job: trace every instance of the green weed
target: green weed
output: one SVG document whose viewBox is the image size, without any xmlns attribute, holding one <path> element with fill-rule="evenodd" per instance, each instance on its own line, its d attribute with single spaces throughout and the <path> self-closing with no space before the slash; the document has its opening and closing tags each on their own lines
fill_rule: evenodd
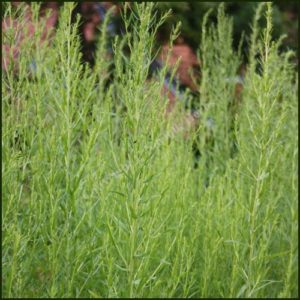
<svg viewBox="0 0 300 300">
<path fill-rule="evenodd" d="M 169 13 L 158 20 L 154 17 L 155 4 L 135 4 L 131 15 L 127 5 L 124 9 L 125 35 L 114 40 L 113 72 L 106 57 L 108 16 L 102 27 L 94 71 L 81 64 L 80 46 L 76 29 L 80 20 L 71 25 L 72 3 L 65 3 L 61 11 L 59 26 L 50 46 L 39 44 L 40 31 L 22 44 L 17 74 L 13 75 L 13 63 L 2 77 L 2 186 L 3 190 L 2 219 L 2 296 L 10 297 L 298 297 L 298 219 L 297 208 L 298 152 L 297 144 L 298 79 L 294 65 L 289 62 L 293 52 L 278 53 L 280 42 L 272 40 L 272 8 L 270 3 L 259 5 L 253 26 L 249 61 L 241 101 L 235 104 L 235 83 L 225 79 L 236 76 L 242 56 L 232 48 L 232 20 L 226 16 L 222 4 L 218 10 L 218 24 L 215 28 L 204 22 L 199 55 L 202 62 L 202 75 L 200 85 L 200 98 L 196 99 L 200 113 L 200 125 L 185 138 L 173 129 L 186 113 L 180 101 L 172 114 L 165 116 L 167 98 L 161 94 L 166 67 L 162 69 L 155 81 L 147 81 L 149 67 L 155 53 L 155 33 Z M 262 30 L 256 25 L 260 17 L 266 18 L 266 28 Z M 193 148 L 196 144 L 200 152 L 197 168 Z M 34 57 L 37 67 L 34 75 L 29 67 Z M 178 33 L 178 26 L 172 33 L 171 46 Z M 7 4 L 5 14 L 12 15 L 11 7 Z M 4 44 L 14 42 L 5 34 Z M 17 20 L 24 22 L 21 12 Z M 37 13 L 39 4 L 33 4 Z"/>
</svg>

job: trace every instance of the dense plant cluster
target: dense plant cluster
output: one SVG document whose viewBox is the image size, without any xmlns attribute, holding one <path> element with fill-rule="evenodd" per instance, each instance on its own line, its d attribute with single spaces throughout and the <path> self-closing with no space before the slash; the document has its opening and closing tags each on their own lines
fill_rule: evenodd
<svg viewBox="0 0 300 300">
<path fill-rule="evenodd" d="M 166 114 L 168 99 L 162 91 L 167 73 L 167 64 L 149 81 L 149 69 L 153 59 L 156 33 L 169 14 L 155 15 L 156 5 L 152 3 L 125 5 L 122 12 L 125 32 L 113 40 L 111 57 L 106 54 L 109 46 L 107 29 L 112 11 L 108 13 L 102 25 L 93 70 L 83 63 L 78 34 L 79 19 L 73 20 L 74 3 L 64 3 L 57 29 L 49 43 L 40 43 L 44 31 L 39 19 L 39 4 L 32 3 L 32 20 L 35 33 L 24 38 L 19 50 L 18 68 L 14 68 L 14 60 L 10 58 L 2 77 L 2 239 L 2 296 L 9 297 L 298 297 L 298 214 L 297 210 L 298 180 L 298 88 L 298 79 L 295 67 L 291 62 L 295 52 L 279 52 L 282 39 L 273 40 L 272 3 L 260 3 L 253 17 L 248 62 L 241 96 L 236 99 L 236 82 L 229 79 L 236 75 L 242 61 L 241 46 L 236 50 L 232 45 L 233 19 L 226 15 L 223 4 L 218 6 L 215 25 L 210 23 L 210 11 L 203 17 L 199 54 L 202 77 L 198 79 L 199 93 L 193 94 L 187 90 L 171 112 Z M 192 101 L 200 114 L 199 122 L 186 132 L 186 125 L 181 123 Z M 8 3 L 3 17 L 14 17 L 26 29 L 26 12 L 18 9 L 17 16 Z M 15 30 L 6 30 L 2 43 L 13 49 Z M 172 31 L 169 43 L 170 50 L 179 33 L 178 25 Z M 265 27 L 260 26 L 260 19 L 265 19 Z"/>
</svg>

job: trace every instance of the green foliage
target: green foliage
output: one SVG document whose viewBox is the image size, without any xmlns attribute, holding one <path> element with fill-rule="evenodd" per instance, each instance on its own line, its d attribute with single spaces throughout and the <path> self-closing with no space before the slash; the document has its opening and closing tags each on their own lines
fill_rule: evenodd
<svg viewBox="0 0 300 300">
<path fill-rule="evenodd" d="M 293 52 L 279 53 L 280 42 L 272 40 L 272 4 L 261 4 L 255 22 L 264 16 L 266 27 L 259 34 L 260 26 L 254 22 L 249 60 L 241 103 L 232 111 L 235 83 L 225 79 L 235 75 L 241 60 L 240 53 L 234 50 L 232 44 L 233 20 L 225 15 L 223 4 L 218 7 L 217 25 L 208 25 L 208 15 L 204 18 L 199 56 L 203 63 L 199 105 L 201 114 L 200 125 L 195 132 L 184 138 L 180 132 L 174 132 L 174 127 L 185 116 L 184 105 L 179 103 L 172 114 L 165 116 L 166 98 L 161 93 L 166 68 L 161 69 L 156 81 L 148 81 L 147 76 L 150 63 L 153 58 L 155 33 L 168 14 L 159 21 L 154 16 L 155 5 L 151 3 L 126 6 L 123 14 L 126 31 L 124 37 L 114 39 L 114 71 L 110 69 L 111 61 L 106 58 L 107 40 L 106 34 L 107 18 L 102 29 L 94 72 L 80 62 L 80 46 L 76 31 L 78 23 L 71 25 L 72 3 L 65 3 L 57 32 L 51 45 L 38 47 L 40 31 L 22 45 L 19 70 L 14 76 L 12 66 L 2 78 L 3 86 L 2 164 L 3 192 L 2 223 L 3 297 L 294 297 L 298 297 L 298 216 L 297 212 L 298 176 L 298 141 L 295 134 L 298 128 L 298 79 L 295 68 L 290 62 Z M 194 167 L 193 147 L 196 143 L 201 154 L 198 167 Z M 32 57 L 37 61 L 36 74 L 29 71 Z M 178 27 L 172 33 L 171 46 L 178 34 Z M 109 73 L 113 72 L 113 82 L 108 82 Z M 4 44 L 9 43 L 9 36 L 4 36 Z M 21 13 L 18 21 L 24 22 Z M 126 47 L 129 56 L 123 55 Z M 8 4 L 6 13 L 11 14 Z M 214 124 L 208 123 L 212 116 Z"/>
</svg>

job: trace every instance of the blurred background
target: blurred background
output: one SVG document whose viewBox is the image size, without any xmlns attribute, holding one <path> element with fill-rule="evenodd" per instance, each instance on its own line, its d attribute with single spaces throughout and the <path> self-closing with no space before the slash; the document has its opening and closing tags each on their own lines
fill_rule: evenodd
<svg viewBox="0 0 300 300">
<path fill-rule="evenodd" d="M 204 15 L 208 9 L 213 9 L 210 18 L 210 22 L 216 22 L 217 7 L 221 2 L 161 2 L 157 4 L 160 11 L 172 8 L 174 13 L 162 28 L 161 32 L 165 39 L 168 35 L 172 25 L 178 21 L 182 21 L 182 35 L 188 44 L 189 44 L 195 49 L 198 47 L 201 36 L 201 27 Z M 298 20 L 299 6 L 297 1 L 286 1 L 274 2 L 273 0 L 273 20 L 274 24 L 273 33 L 275 39 L 284 33 L 288 35 L 287 39 L 284 42 L 284 47 L 298 51 Z M 234 27 L 234 44 L 236 48 L 244 31 L 247 37 L 251 32 L 251 26 L 255 10 L 259 2 L 226 2 L 225 6 L 227 14 L 233 17 Z M 247 43 L 245 43 L 244 48 L 245 52 L 247 49 Z"/>
<path fill-rule="evenodd" d="M 163 45 L 168 41 L 172 27 L 179 21 L 182 23 L 180 36 L 176 43 L 188 46 L 195 54 L 197 50 L 201 39 L 201 28 L 204 15 L 209 9 L 213 9 L 209 19 L 210 22 L 216 22 L 217 7 L 221 2 L 157 2 L 158 13 L 162 14 L 169 9 L 172 9 L 172 14 L 163 25 L 158 32 L 157 39 L 158 44 Z M 122 32 L 122 20 L 120 14 L 122 7 L 120 2 L 114 1 L 112 2 L 78 2 L 74 11 L 74 21 L 76 14 L 82 15 L 82 21 L 78 33 L 81 38 L 83 56 L 83 60 L 93 66 L 94 62 L 94 52 L 96 48 L 97 37 L 100 31 L 100 24 L 107 9 L 113 5 L 116 5 L 112 21 L 114 34 L 118 34 Z M 297 56 L 294 63 L 298 64 L 298 22 L 299 6 L 297 1 L 277 1 L 273 3 L 273 23 L 274 21 L 273 36 L 276 40 L 281 34 L 287 34 L 287 38 L 284 41 L 282 50 L 291 49 L 297 52 Z M 234 34 L 233 45 L 237 48 L 243 32 L 247 38 L 251 32 L 251 24 L 255 10 L 259 2 L 226 2 L 225 7 L 227 14 L 233 17 L 234 27 Z M 46 26 L 55 28 L 59 21 L 59 9 L 63 2 L 42 2 L 40 15 L 44 17 L 48 8 L 51 12 L 50 17 L 47 22 Z M 12 2 L 14 8 L 26 7 L 30 7 L 30 2 Z M 244 58 L 246 63 L 248 44 L 246 38 L 243 47 Z M 3 29 L 3 17 L 4 9 L 2 9 L 2 31 Z M 7 2 L 1 5 L 7 5 Z M 263 26 L 264 20 L 261 20 Z"/>
<path fill-rule="evenodd" d="M 217 14 L 217 8 L 220 2 L 157 2 L 157 7 L 160 14 L 162 14 L 169 9 L 172 9 L 172 14 L 162 26 L 159 31 L 157 38 L 159 44 L 163 44 L 168 41 L 172 28 L 177 22 L 181 21 L 181 36 L 177 43 L 186 44 L 192 48 L 195 53 L 198 49 L 201 38 L 201 29 L 204 15 L 209 9 L 213 9 L 208 21 L 215 23 Z M 274 21 L 273 36 L 275 40 L 283 34 L 287 34 L 287 38 L 284 41 L 282 50 L 292 49 L 296 52 L 298 57 L 298 22 L 299 6 L 297 1 L 279 1 L 273 3 L 273 23 Z M 233 17 L 234 26 L 233 39 L 234 48 L 237 48 L 243 32 L 247 38 L 251 32 L 251 26 L 255 10 L 259 2 L 226 2 L 225 6 L 227 14 Z M 92 18 L 84 12 L 89 10 L 84 8 L 90 2 L 86 2 L 78 6 L 77 11 L 83 15 L 83 19 L 88 23 Z M 87 60 L 93 61 L 88 53 L 93 50 L 93 43 L 88 43 L 83 36 L 84 48 L 87 52 L 85 56 Z M 119 30 L 122 26 L 122 21 L 119 14 L 115 13 L 113 22 Z M 244 60 L 246 60 L 247 56 L 248 44 L 246 39 L 243 45 Z M 108 7 L 112 4 L 117 5 L 120 11 L 122 5 L 117 1 L 112 2 L 106 2 Z M 261 23 L 262 27 L 264 21 L 262 17 Z M 294 60 L 298 65 L 298 59 Z"/>
</svg>

